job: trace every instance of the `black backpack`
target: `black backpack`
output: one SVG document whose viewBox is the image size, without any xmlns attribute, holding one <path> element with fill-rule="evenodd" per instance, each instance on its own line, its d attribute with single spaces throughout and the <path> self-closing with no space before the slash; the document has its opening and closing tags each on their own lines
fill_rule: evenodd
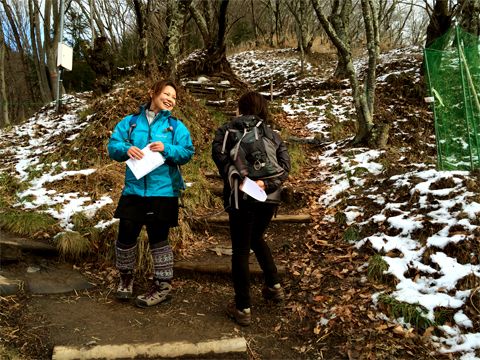
<svg viewBox="0 0 480 360">
<path fill-rule="evenodd" d="M 259 118 L 254 115 L 235 117 L 227 128 L 224 139 L 222 149 L 222 154 L 227 151 L 226 147 L 229 139 L 233 145 L 229 154 L 237 170 L 243 178 L 247 176 L 253 180 L 263 179 L 275 177 L 284 173 L 284 169 L 279 165 L 276 154 L 277 147 L 274 141 L 273 130 L 269 127 Z"/>
</svg>

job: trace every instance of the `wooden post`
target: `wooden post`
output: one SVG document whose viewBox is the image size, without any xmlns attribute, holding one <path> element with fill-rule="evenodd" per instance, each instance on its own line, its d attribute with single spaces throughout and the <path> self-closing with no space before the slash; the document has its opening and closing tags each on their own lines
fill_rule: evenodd
<svg viewBox="0 0 480 360">
<path fill-rule="evenodd" d="M 270 81 L 270 100 L 273 101 L 273 76 L 271 76 Z"/>
</svg>

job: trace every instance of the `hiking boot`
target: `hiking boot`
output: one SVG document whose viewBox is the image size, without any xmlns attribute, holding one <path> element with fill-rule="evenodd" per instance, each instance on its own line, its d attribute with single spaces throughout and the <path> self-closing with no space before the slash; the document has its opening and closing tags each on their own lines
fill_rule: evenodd
<svg viewBox="0 0 480 360">
<path fill-rule="evenodd" d="M 160 282 L 155 279 L 152 285 L 148 292 L 144 294 L 137 297 L 135 302 L 138 307 L 144 308 L 156 305 L 163 302 L 171 299 L 170 293 L 172 289 L 172 285 L 167 282 Z"/>
<path fill-rule="evenodd" d="M 119 282 L 115 295 L 117 299 L 122 300 L 127 300 L 131 298 L 133 293 L 133 274 L 129 273 L 122 274 L 121 272 Z"/>
<path fill-rule="evenodd" d="M 242 310 L 238 310 L 236 307 L 235 302 L 230 302 L 227 306 L 226 311 L 228 316 L 237 322 L 239 325 L 244 326 L 249 326 L 251 322 L 251 313 L 250 308 L 247 308 Z"/>
<path fill-rule="evenodd" d="M 262 294 L 265 300 L 274 302 L 275 303 L 282 303 L 285 299 L 285 294 L 283 289 L 280 284 L 277 283 L 271 288 L 265 285 L 262 290 Z"/>
</svg>

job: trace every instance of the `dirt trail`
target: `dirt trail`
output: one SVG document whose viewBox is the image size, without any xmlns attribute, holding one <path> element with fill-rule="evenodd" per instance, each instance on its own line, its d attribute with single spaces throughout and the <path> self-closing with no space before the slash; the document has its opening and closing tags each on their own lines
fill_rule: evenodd
<svg viewBox="0 0 480 360">
<path fill-rule="evenodd" d="M 244 328 L 237 325 L 225 315 L 225 304 L 234 297 L 228 274 L 210 275 L 200 274 L 189 271 L 179 271 L 175 272 L 173 299 L 167 303 L 147 309 L 138 308 L 131 302 L 118 302 L 113 295 L 114 281 L 106 280 L 103 284 L 98 281 L 111 272 L 112 268 L 99 268 L 93 263 L 79 269 L 91 283 L 98 283 L 93 288 L 62 294 L 30 294 L 27 288 L 20 297 L 21 305 L 17 314 L 21 333 L 13 337 L 13 341 L 31 355 L 31 359 L 50 359 L 54 346 L 88 347 L 97 345 L 118 344 L 160 343 L 182 341 L 195 342 L 243 336 L 247 339 L 250 359 L 275 359 L 298 358 L 298 352 L 294 349 L 302 346 L 303 340 L 295 335 L 287 335 L 281 330 L 289 322 L 290 310 L 265 303 L 261 295 L 262 279 L 258 276 L 252 276 L 252 326 Z M 294 229 L 298 230 L 308 225 L 296 224 L 274 224 L 266 235 L 280 266 L 286 263 L 285 248 L 290 246 L 295 235 Z M 225 255 L 219 256 L 206 248 L 202 251 L 198 251 L 195 257 L 177 260 L 206 263 L 228 263 L 231 257 Z M 38 259 L 34 256 L 24 256 L 21 262 L 4 266 L 2 270 L 11 274 L 24 272 L 26 268 L 38 265 Z M 217 229 L 211 228 L 212 233 L 217 232 L 218 236 L 208 239 L 198 239 L 207 245 L 212 241 L 223 246 L 228 244 L 224 226 Z M 57 269 L 74 265 L 61 262 L 55 258 L 42 259 L 44 269 Z M 133 292 L 139 293 L 146 289 L 146 281 L 138 281 Z"/>
</svg>

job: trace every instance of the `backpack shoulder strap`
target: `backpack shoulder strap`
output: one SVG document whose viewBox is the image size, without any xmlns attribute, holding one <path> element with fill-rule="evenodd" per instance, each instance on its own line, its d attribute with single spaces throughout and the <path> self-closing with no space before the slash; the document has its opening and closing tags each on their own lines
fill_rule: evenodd
<svg viewBox="0 0 480 360">
<path fill-rule="evenodd" d="M 236 161 L 238 156 L 239 149 L 241 145 L 242 141 L 247 134 L 248 133 L 247 129 L 244 129 L 242 136 L 238 140 L 233 149 L 233 160 Z M 255 130 L 255 135 L 257 138 L 256 128 Z"/>
<path fill-rule="evenodd" d="M 131 142 L 131 135 L 137 124 L 137 121 L 140 114 L 138 113 L 136 113 L 132 115 L 129 121 L 129 127 L 127 141 L 130 142 Z"/>
<path fill-rule="evenodd" d="M 240 133 L 240 130 L 237 129 L 232 126 L 231 123 L 227 123 L 225 127 L 225 132 L 223 140 L 221 153 L 223 154 L 227 151 L 226 147 L 227 145 L 227 141 L 230 134 Z"/>
<path fill-rule="evenodd" d="M 274 130 L 269 126 L 265 123 L 262 123 L 263 133 L 264 131 L 264 136 L 265 136 L 271 140 L 274 140 Z"/>
<path fill-rule="evenodd" d="M 141 114 L 137 113 L 133 113 L 129 121 L 129 125 L 132 126 L 136 126 L 137 121 L 138 117 Z"/>
<path fill-rule="evenodd" d="M 173 143 L 175 132 L 177 128 L 180 121 L 176 118 L 170 115 L 168 118 L 169 127 L 168 130 L 172 132 L 172 143 Z M 182 191 L 186 189 L 186 185 L 184 181 L 180 165 L 177 164 L 175 165 L 180 175 L 181 186 L 180 197 L 179 196 L 180 202 L 180 207 L 184 207 Z"/>
<path fill-rule="evenodd" d="M 172 116 L 169 116 L 168 119 L 169 126 L 169 130 L 174 134 L 178 126 L 179 120 L 176 118 Z"/>
</svg>

